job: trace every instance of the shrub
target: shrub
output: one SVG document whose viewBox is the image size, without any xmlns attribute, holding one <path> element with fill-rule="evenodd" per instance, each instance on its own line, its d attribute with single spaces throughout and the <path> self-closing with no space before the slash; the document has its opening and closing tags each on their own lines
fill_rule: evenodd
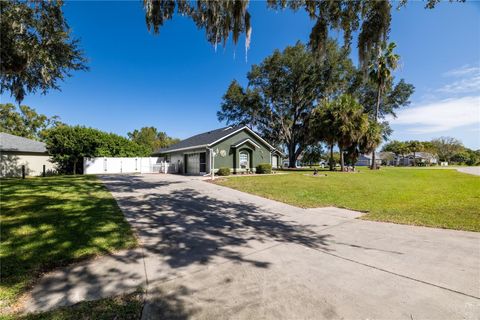
<svg viewBox="0 0 480 320">
<path fill-rule="evenodd" d="M 44 132 L 47 150 L 61 173 L 82 173 L 82 162 L 84 157 L 125 157 L 148 156 L 150 153 L 147 147 L 138 144 L 124 137 L 111 133 L 104 132 L 96 129 L 79 126 L 71 126 L 63 125 L 49 129 Z"/>
<path fill-rule="evenodd" d="M 272 171 L 272 165 L 268 163 L 262 163 L 258 165 L 257 165 L 256 169 L 256 173 L 261 174 L 270 174 Z"/>
<path fill-rule="evenodd" d="M 217 174 L 217 175 L 222 176 L 226 176 L 230 175 L 230 168 L 226 167 L 222 167 L 218 169 Z"/>
</svg>

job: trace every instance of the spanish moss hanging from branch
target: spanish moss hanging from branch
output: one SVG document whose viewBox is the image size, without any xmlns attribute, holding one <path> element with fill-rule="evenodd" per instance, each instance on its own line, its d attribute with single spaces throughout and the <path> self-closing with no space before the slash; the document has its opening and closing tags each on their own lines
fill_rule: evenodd
<svg viewBox="0 0 480 320">
<path fill-rule="evenodd" d="M 150 0 L 144 0 L 144 7 L 146 11 L 146 21 L 149 32 L 152 28 L 154 33 L 158 35 L 160 27 L 164 25 L 165 21 L 172 19 L 175 13 L 189 17 L 193 20 L 197 27 L 205 30 L 207 39 L 215 48 L 219 42 L 225 47 L 231 34 L 233 44 L 237 44 L 242 33 L 245 34 L 245 47 L 248 52 L 252 32 L 250 20 L 250 15 L 247 10 L 249 1 L 244 0 L 216 1 L 201 0 L 197 1 Z"/>
</svg>

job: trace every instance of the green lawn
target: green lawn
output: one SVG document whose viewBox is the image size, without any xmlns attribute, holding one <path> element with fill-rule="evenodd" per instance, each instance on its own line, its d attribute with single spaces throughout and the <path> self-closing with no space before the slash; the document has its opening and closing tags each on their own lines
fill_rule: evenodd
<svg viewBox="0 0 480 320">
<path fill-rule="evenodd" d="M 1 320 L 68 320 L 72 319 L 79 320 L 113 320 L 132 320 L 140 319 L 143 305 L 143 291 L 138 291 L 130 294 L 109 298 L 93 301 L 89 301 L 81 302 L 72 306 L 62 307 L 51 311 L 34 314 L 30 314 L 23 316 L 14 314 L 0 317 Z"/>
<path fill-rule="evenodd" d="M 301 207 L 314 207 L 333 206 L 368 212 L 362 219 L 444 228 L 474 231 L 480 231 L 480 177 L 460 173 L 455 170 L 394 168 L 383 168 L 377 171 L 371 171 L 366 168 L 361 168 L 359 173 L 324 172 L 327 176 L 313 177 L 310 172 L 299 172 L 266 176 L 240 177 L 231 177 L 217 182 L 222 185 Z"/>
<path fill-rule="evenodd" d="M 1 180 L 1 233 L 0 256 L 1 262 L 0 307 L 7 307 L 13 303 L 16 297 L 27 289 L 42 272 L 96 255 L 108 253 L 116 250 L 136 246 L 136 239 L 115 201 L 100 181 L 93 176 L 56 176 L 44 178 L 35 178 L 23 180 Z"/>
</svg>

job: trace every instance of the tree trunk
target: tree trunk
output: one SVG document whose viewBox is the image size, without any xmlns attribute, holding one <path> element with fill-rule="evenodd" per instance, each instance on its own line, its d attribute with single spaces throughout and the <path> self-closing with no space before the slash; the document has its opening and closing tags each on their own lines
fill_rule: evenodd
<svg viewBox="0 0 480 320">
<path fill-rule="evenodd" d="M 340 148 L 339 147 L 340 155 L 340 159 L 341 171 L 344 172 L 344 153 L 342 149 Z"/>
<path fill-rule="evenodd" d="M 296 168 L 296 161 L 295 146 L 293 143 L 290 147 L 289 145 L 289 168 Z"/>
<path fill-rule="evenodd" d="M 382 83 L 380 83 L 379 86 L 378 90 L 376 107 L 375 112 L 375 123 L 379 122 L 378 121 L 379 107 L 380 107 Z M 376 162 L 375 147 L 374 150 L 372 152 L 372 160 L 371 169 L 374 170 L 377 168 Z"/>
<path fill-rule="evenodd" d="M 372 170 L 376 169 L 377 165 L 376 167 L 376 160 L 375 149 L 372 153 L 372 161 L 371 168 Z"/>
<path fill-rule="evenodd" d="M 414 149 L 413 154 L 413 166 L 416 166 L 416 152 Z"/>
<path fill-rule="evenodd" d="M 73 165 L 73 174 L 76 175 L 76 169 L 77 163 L 77 159 L 75 159 Z"/>
<path fill-rule="evenodd" d="M 330 145 L 330 156 L 329 167 L 330 171 L 333 171 L 334 166 L 333 153 L 333 145 L 334 144 Z"/>
</svg>

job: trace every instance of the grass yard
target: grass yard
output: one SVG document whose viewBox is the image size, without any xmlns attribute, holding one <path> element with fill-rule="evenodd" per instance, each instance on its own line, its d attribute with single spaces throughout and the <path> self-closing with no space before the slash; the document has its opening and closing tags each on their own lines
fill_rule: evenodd
<svg viewBox="0 0 480 320">
<path fill-rule="evenodd" d="M 78 303 L 72 306 L 62 307 L 51 311 L 33 314 L 29 314 L 24 316 L 16 315 L 11 315 L 0 317 L 1 320 L 68 320 L 73 319 L 94 320 L 135 320 L 140 319 L 143 305 L 143 291 L 138 291 L 133 293 L 125 295 L 109 298 L 93 301 L 86 301 Z"/>
<path fill-rule="evenodd" d="M 222 185 L 275 200 L 302 207 L 316 207 L 333 206 L 368 212 L 362 219 L 453 229 L 473 231 L 480 231 L 480 177 L 457 172 L 456 170 L 417 169 L 403 168 L 383 168 L 377 171 L 371 171 L 367 168 L 361 169 L 359 173 L 324 172 L 327 176 L 312 176 L 310 172 L 299 172 L 266 176 L 238 177 L 231 177 L 217 182 Z"/>
<path fill-rule="evenodd" d="M 111 252 L 116 250 L 136 246 L 136 240 L 134 235 L 112 196 L 95 176 L 55 176 L 44 178 L 35 178 L 23 180 L 1 180 L 1 233 L 0 256 L 1 262 L 0 307 L 6 308 L 12 305 L 15 299 L 29 287 L 41 273 L 66 264 L 97 255 Z"/>
</svg>

